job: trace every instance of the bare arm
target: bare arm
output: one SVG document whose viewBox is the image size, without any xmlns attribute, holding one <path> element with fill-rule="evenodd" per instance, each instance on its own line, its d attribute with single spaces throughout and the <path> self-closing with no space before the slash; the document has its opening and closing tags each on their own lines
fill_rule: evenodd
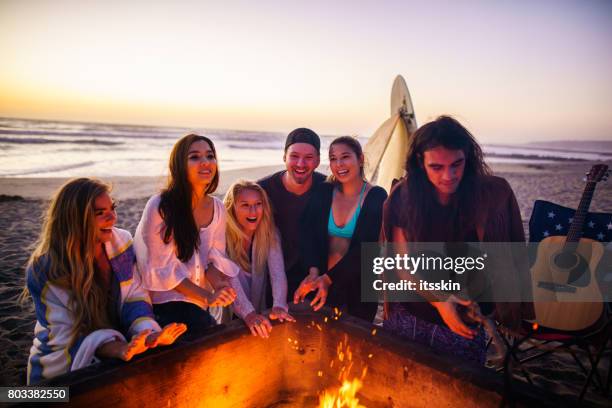
<svg viewBox="0 0 612 408">
<path fill-rule="evenodd" d="M 235 298 L 235 291 L 230 287 L 224 287 L 220 288 L 214 293 L 200 287 L 195 284 L 188 279 L 184 279 L 173 289 L 188 298 L 198 300 L 204 307 L 215 306 L 227 306 L 233 302 Z"/>
<path fill-rule="evenodd" d="M 202 288 L 195 284 L 189 279 L 184 279 L 173 289 L 183 295 L 187 298 L 196 300 L 200 303 L 205 307 L 208 307 L 212 297 L 212 293 L 203 288 Z"/>
<path fill-rule="evenodd" d="M 476 335 L 476 332 L 465 324 L 457 312 L 457 304 L 469 307 L 473 306 L 473 302 L 469 300 L 463 300 L 453 295 L 449 296 L 441 292 L 427 291 L 418 291 L 418 293 L 430 303 L 438 312 L 443 320 L 453 332 L 464 337 L 471 339 Z M 408 253 L 409 246 L 406 237 L 402 228 L 397 227 L 393 227 L 392 234 L 396 252 L 403 254 Z M 416 282 L 418 281 L 418 274 L 413 275 L 406 271 L 396 271 L 401 278 Z"/>
</svg>

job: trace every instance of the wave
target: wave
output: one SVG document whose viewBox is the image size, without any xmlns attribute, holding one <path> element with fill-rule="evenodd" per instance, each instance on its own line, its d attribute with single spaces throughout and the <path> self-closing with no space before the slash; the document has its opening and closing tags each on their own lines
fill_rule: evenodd
<svg viewBox="0 0 612 408">
<path fill-rule="evenodd" d="M 235 143 L 231 143 L 227 145 L 228 148 L 237 149 L 260 150 L 276 150 L 283 149 L 283 145 L 278 143 L 260 143 L 257 145 L 250 143 L 244 142 L 246 143 L 239 144 Z"/>
<path fill-rule="evenodd" d="M 120 124 L 100 123 L 65 121 L 55 121 L 32 119 L 0 118 L 0 129 L 4 128 L 13 129 L 30 129 L 48 131 L 60 131 L 73 132 L 78 131 L 82 132 L 103 130 L 113 132 L 117 131 L 129 133 L 140 133 L 147 134 L 152 132 L 177 133 L 185 132 L 186 128 L 182 127 L 161 126 L 141 125 Z"/>
<path fill-rule="evenodd" d="M 518 160 L 531 161 L 535 160 L 542 161 L 589 161 L 583 158 L 569 157 L 546 155 L 524 154 L 519 154 L 515 153 L 507 154 L 485 152 L 484 155 L 489 158 L 505 158 Z"/>
<path fill-rule="evenodd" d="M 25 176 L 34 174 L 38 174 L 55 172 L 69 170 L 83 167 L 87 167 L 96 163 L 93 161 L 87 161 L 83 162 L 70 164 L 47 167 L 35 168 L 2 174 L 2 176 L 6 177 L 17 176 Z"/>
<path fill-rule="evenodd" d="M 575 153 L 594 154 L 612 157 L 612 150 L 608 150 L 604 149 L 600 150 L 590 149 L 582 149 L 578 147 L 554 147 L 543 142 L 532 142 L 527 145 L 517 145 L 513 146 L 497 144 L 487 144 L 486 147 L 494 148 L 509 149 L 515 149 L 537 151 L 566 153 L 569 154 Z M 605 142 L 599 142 L 603 144 Z"/>
<path fill-rule="evenodd" d="M 58 130 L 36 129 L 9 129 L 5 127 L 0 127 L 0 135 L 5 135 L 22 136 L 26 137 L 31 136 L 51 137 L 55 136 L 68 137 L 92 137 L 138 139 L 142 139 L 177 140 L 182 134 L 192 133 L 201 134 L 210 137 L 214 140 L 225 141 L 258 142 L 280 142 L 284 141 L 284 136 L 279 134 L 237 131 L 217 131 L 213 132 L 206 130 L 183 131 L 169 132 L 152 131 L 147 129 L 137 132 L 114 128 L 103 128 Z"/>
<path fill-rule="evenodd" d="M 123 142 L 111 141 L 107 141 L 96 139 L 89 139 L 67 140 L 58 139 L 38 138 L 20 138 L 0 137 L 0 143 L 15 144 L 79 144 L 77 145 L 85 144 L 94 145 L 111 146 L 124 144 Z"/>
<path fill-rule="evenodd" d="M 55 136 L 78 137 L 87 137 L 96 136 L 112 138 L 136 138 L 140 139 L 145 138 L 168 139 L 172 139 L 176 138 L 176 135 L 165 133 L 143 132 L 132 132 L 104 130 L 93 130 L 85 131 L 79 130 L 75 131 L 67 130 L 60 131 L 50 130 L 29 130 L 23 129 L 15 130 L 3 128 L 5 129 L 0 129 L 0 134 L 11 135 L 36 136 Z"/>
<path fill-rule="evenodd" d="M 136 139 L 175 139 L 187 133 L 195 133 L 202 134 L 221 141 L 260 142 L 283 142 L 286 135 L 278 132 L 223 129 L 211 129 L 195 127 L 179 127 L 109 124 L 104 124 L 73 122 L 62 122 L 18 119 L 0 118 L 0 136 L 4 135 L 21 136 L 25 137 L 32 136 L 50 137 L 48 136 L 77 137 L 117 138 Z"/>
</svg>

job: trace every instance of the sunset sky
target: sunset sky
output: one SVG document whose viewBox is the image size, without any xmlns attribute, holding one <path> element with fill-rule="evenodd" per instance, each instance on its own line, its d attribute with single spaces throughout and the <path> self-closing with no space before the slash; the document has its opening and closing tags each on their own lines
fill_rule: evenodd
<svg viewBox="0 0 612 408">
<path fill-rule="evenodd" d="M 389 94 L 394 77 L 402 73 L 410 90 L 420 124 L 442 113 L 456 115 L 484 142 L 520 142 L 542 140 L 612 139 L 612 2 L 608 1 L 349 1 L 115 1 L 47 1 L 1 0 L 0 9 L 0 116 L 50 119 L 255 130 L 286 131 L 299 126 L 309 126 L 321 133 L 370 135 L 389 115 Z"/>
</svg>

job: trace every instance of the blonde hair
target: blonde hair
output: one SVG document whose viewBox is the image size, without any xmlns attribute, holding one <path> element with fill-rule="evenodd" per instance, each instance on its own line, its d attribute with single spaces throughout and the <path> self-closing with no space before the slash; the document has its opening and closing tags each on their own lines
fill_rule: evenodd
<svg viewBox="0 0 612 408">
<path fill-rule="evenodd" d="M 261 197 L 263 210 L 262 218 L 254 234 L 253 240 L 257 240 L 257 244 L 255 248 L 254 259 L 255 270 L 250 272 L 257 274 L 262 273 L 267 264 L 269 249 L 274 246 L 278 245 L 273 216 L 268 197 L 264 189 L 256 183 L 250 181 L 240 180 L 233 184 L 228 190 L 224 199 L 224 203 L 228 214 L 226 234 L 226 245 L 228 256 L 240 266 L 244 270 L 248 272 L 251 268 L 249 260 L 249 256 L 243 245 L 243 241 L 248 239 L 238 223 L 234 207 L 239 196 L 244 191 L 249 190 L 254 191 L 259 193 Z"/>
<path fill-rule="evenodd" d="M 111 326 L 106 312 L 107 300 L 105 292 L 94 278 L 95 274 L 94 259 L 96 240 L 96 230 L 94 202 L 100 194 L 110 193 L 110 186 L 98 180 L 85 178 L 79 178 L 68 181 L 56 192 L 48 208 L 36 246 L 28 262 L 37 280 L 42 277 L 37 276 L 39 263 L 43 257 L 47 257 L 48 264 L 47 277 L 50 282 L 69 290 L 71 303 L 74 310 L 75 323 L 71 333 L 73 338 L 80 334 L 87 334 L 97 329 Z"/>
</svg>

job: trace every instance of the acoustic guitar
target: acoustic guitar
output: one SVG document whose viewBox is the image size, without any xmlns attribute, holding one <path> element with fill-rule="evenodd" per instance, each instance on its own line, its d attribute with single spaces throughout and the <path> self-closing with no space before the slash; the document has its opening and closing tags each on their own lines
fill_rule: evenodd
<svg viewBox="0 0 612 408">
<path fill-rule="evenodd" d="M 579 331 L 590 327 L 600 318 L 604 307 L 602 295 L 595 274 L 598 265 L 604 253 L 603 245 L 595 240 L 582 237 L 583 229 L 595 188 L 597 183 L 608 178 L 608 165 L 594 165 L 587 174 L 585 187 L 567 236 L 551 236 L 544 239 L 539 243 L 535 262 L 531 270 L 536 322 L 541 326 L 564 331 Z"/>
</svg>

